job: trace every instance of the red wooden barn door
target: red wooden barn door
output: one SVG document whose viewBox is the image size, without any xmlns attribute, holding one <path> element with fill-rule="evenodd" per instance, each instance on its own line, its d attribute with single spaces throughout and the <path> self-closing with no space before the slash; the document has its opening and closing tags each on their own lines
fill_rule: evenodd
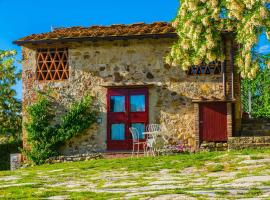
<svg viewBox="0 0 270 200">
<path fill-rule="evenodd" d="M 113 89 L 108 89 L 107 100 L 107 120 L 107 150 L 128 150 L 132 149 L 132 136 L 129 130 L 130 127 L 134 127 L 138 129 L 140 133 L 140 137 L 143 142 L 145 136 L 141 133 L 145 131 L 145 128 L 148 122 L 148 89 L 144 88 L 124 89 L 115 89 L 111 88 Z"/>
<path fill-rule="evenodd" d="M 206 103 L 200 105 L 200 139 L 201 141 L 218 142 L 227 141 L 227 104 L 225 103 Z"/>
</svg>

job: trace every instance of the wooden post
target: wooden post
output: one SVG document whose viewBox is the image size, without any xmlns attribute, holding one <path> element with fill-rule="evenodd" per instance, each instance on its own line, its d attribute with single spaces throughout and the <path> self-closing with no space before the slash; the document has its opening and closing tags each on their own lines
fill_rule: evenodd
<svg viewBox="0 0 270 200">
<path fill-rule="evenodd" d="M 248 97 L 248 108 L 249 118 L 251 118 L 252 106 L 252 95 L 250 86 L 249 84 Z"/>
</svg>

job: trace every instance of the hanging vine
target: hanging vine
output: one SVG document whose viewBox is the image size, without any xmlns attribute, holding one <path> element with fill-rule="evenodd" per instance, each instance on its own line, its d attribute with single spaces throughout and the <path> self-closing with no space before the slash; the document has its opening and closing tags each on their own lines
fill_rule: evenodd
<svg viewBox="0 0 270 200">
<path fill-rule="evenodd" d="M 239 69 L 243 78 L 253 79 L 256 75 L 260 68 L 260 64 L 267 65 L 270 69 L 270 61 L 269 57 L 263 57 L 257 52 L 255 47 L 261 34 L 266 33 L 268 40 L 270 40 L 270 21 L 269 0 L 180 0 L 180 7 L 177 16 L 173 22 L 173 26 L 175 27 L 179 37 L 177 42 L 173 45 L 170 53 L 166 58 L 166 62 L 174 66 L 181 66 L 184 70 L 188 70 L 189 67 L 193 65 L 199 65 L 203 63 L 209 63 L 219 61 L 224 61 L 225 57 L 221 49 L 221 33 L 225 31 L 228 32 L 233 32 L 236 36 L 236 40 L 240 47 L 237 53 L 235 62 Z"/>
</svg>

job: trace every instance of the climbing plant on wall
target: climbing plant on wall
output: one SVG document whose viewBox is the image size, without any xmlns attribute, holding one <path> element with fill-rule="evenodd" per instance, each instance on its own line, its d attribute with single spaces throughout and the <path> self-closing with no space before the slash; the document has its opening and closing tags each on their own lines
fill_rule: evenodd
<svg viewBox="0 0 270 200">
<path fill-rule="evenodd" d="M 23 151 L 30 161 L 32 161 L 36 164 L 42 164 L 50 157 L 58 155 L 58 150 L 65 142 L 73 137 L 78 135 L 95 123 L 96 119 L 97 113 L 92 104 L 92 98 L 89 96 L 84 97 L 82 100 L 72 104 L 65 114 L 62 115 L 59 120 L 55 112 L 55 106 L 53 101 L 45 95 L 39 95 L 38 101 L 32 105 L 28 107 L 27 112 L 28 110 L 29 120 L 25 125 L 27 133 L 27 140 L 29 148 Z"/>
<path fill-rule="evenodd" d="M 166 57 L 166 62 L 174 66 L 181 66 L 184 70 L 188 70 L 189 67 L 193 65 L 199 65 L 203 63 L 210 63 L 216 61 L 224 61 L 225 57 L 222 51 L 221 42 L 221 33 L 225 31 L 234 33 L 236 37 L 236 40 L 239 45 L 239 50 L 237 53 L 235 62 L 239 69 L 243 78 L 247 78 L 251 79 L 255 77 L 260 68 L 259 63 L 260 61 L 270 68 L 270 61 L 269 57 L 263 57 L 259 54 L 256 51 L 255 45 L 257 44 L 259 36 L 264 32 L 270 40 L 270 21 L 269 0 L 190 0 L 180 0 L 180 7 L 177 15 L 173 23 L 179 37 L 177 42 L 173 45 L 170 54 Z"/>
</svg>

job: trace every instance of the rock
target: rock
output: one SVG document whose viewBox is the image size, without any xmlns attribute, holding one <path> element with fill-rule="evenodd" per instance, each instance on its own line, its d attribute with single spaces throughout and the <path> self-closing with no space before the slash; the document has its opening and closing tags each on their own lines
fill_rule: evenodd
<svg viewBox="0 0 270 200">
<path fill-rule="evenodd" d="M 214 142 L 209 142 L 208 145 L 209 148 L 214 148 L 216 146 Z"/>
<path fill-rule="evenodd" d="M 69 162 L 73 162 L 89 160 L 103 158 L 103 155 L 100 153 L 89 153 L 85 154 L 79 154 L 67 156 L 62 156 L 54 157 L 47 159 L 46 163 L 56 163 Z"/>
<path fill-rule="evenodd" d="M 176 96 L 178 94 L 176 92 L 172 92 L 171 95 L 172 96 Z"/>
<path fill-rule="evenodd" d="M 115 82 L 121 82 L 123 79 L 123 77 L 121 76 L 119 72 L 115 72 L 114 75 L 115 80 L 114 78 Z"/>
<path fill-rule="evenodd" d="M 203 147 L 208 147 L 208 144 L 207 143 L 203 143 L 202 142 L 201 147 L 205 148 Z"/>
<path fill-rule="evenodd" d="M 223 143 L 216 143 L 216 147 L 223 147 Z"/>
<path fill-rule="evenodd" d="M 152 73 L 148 72 L 147 71 L 146 77 L 149 79 L 153 79 L 154 77 Z"/>
<path fill-rule="evenodd" d="M 100 67 L 99 71 L 103 71 L 107 68 L 104 67 Z"/>
</svg>

